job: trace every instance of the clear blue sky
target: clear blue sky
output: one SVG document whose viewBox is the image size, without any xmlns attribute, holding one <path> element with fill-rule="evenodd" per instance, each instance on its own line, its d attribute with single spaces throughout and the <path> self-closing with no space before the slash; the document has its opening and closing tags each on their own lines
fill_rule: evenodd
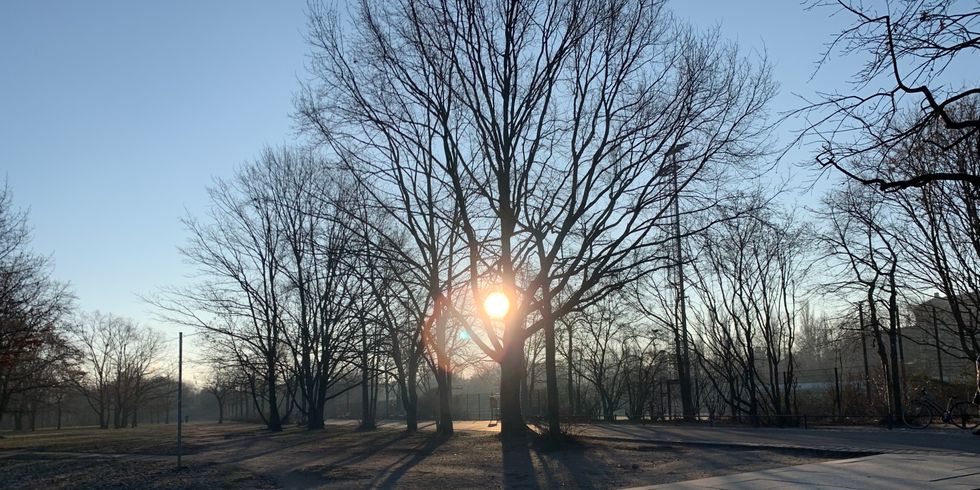
<svg viewBox="0 0 980 490">
<path fill-rule="evenodd" d="M 298 78 L 305 77 L 305 1 L 16 1 L 0 1 L 0 173 L 7 176 L 17 204 L 30 209 L 36 249 L 55 257 L 57 277 L 72 283 L 82 309 L 108 311 L 153 324 L 149 310 L 136 296 L 162 286 L 182 283 L 189 270 L 175 248 L 186 240 L 179 220 L 185 208 L 199 215 L 206 207 L 205 189 L 213 177 L 229 176 L 236 165 L 255 157 L 265 145 L 287 142 L 294 138 L 290 112 Z M 673 2 L 676 13 L 703 27 L 721 24 L 724 34 L 747 48 L 767 50 L 783 92 L 772 109 L 777 112 L 797 106 L 791 92 L 809 94 L 819 87 L 840 82 L 846 73 L 829 70 L 812 82 L 807 82 L 821 46 L 834 32 L 836 21 L 825 18 L 827 12 L 807 13 L 796 1 L 712 1 Z"/>
<path fill-rule="evenodd" d="M 305 46 L 302 36 L 305 25 L 304 2 L 251 2 L 13 1 L 0 3 L 0 174 L 6 174 L 18 205 L 29 207 L 37 250 L 54 255 L 57 276 L 72 283 L 84 310 L 100 309 L 149 321 L 148 309 L 135 295 L 181 281 L 188 270 L 175 249 L 186 237 L 178 220 L 186 208 L 193 212 L 206 207 L 206 187 L 214 176 L 228 176 L 236 165 L 254 157 L 265 144 L 279 144 L 292 138 L 291 101 L 297 78 L 304 75 Z"/>
</svg>

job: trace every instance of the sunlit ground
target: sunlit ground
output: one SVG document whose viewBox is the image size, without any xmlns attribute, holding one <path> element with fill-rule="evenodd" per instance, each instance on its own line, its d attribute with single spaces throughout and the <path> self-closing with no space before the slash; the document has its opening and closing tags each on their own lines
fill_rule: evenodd
<svg viewBox="0 0 980 490">
<path fill-rule="evenodd" d="M 353 425 L 331 425 L 320 433 L 291 428 L 279 433 L 269 433 L 255 425 L 239 424 L 190 424 L 185 427 L 186 470 L 174 472 L 174 425 L 160 425 L 121 430 L 75 429 L 6 436 L 0 440 L 0 454 L 5 474 L 0 487 L 71 488 L 104 486 L 154 488 L 276 488 L 293 487 L 332 488 L 450 486 L 457 488 L 598 487 L 617 487 L 659 483 L 826 460 L 825 455 L 806 451 L 717 448 L 666 444 L 644 444 L 587 439 L 560 449 L 547 449 L 532 439 L 504 446 L 495 432 L 461 431 L 447 440 L 427 430 L 411 436 L 389 427 L 371 432 L 355 432 Z"/>
</svg>

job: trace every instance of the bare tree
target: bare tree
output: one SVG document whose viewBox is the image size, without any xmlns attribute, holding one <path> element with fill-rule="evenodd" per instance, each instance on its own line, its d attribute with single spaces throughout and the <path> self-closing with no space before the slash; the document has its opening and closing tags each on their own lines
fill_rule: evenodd
<svg viewBox="0 0 980 490">
<path fill-rule="evenodd" d="M 190 243 L 181 249 L 181 253 L 199 268 L 202 281 L 194 287 L 168 290 L 159 298 L 151 298 L 150 302 L 158 307 L 164 320 L 214 332 L 225 347 L 246 370 L 255 408 L 270 430 L 281 431 L 283 418 L 280 391 L 287 370 L 291 367 L 286 354 L 288 347 L 285 341 L 287 319 L 285 281 L 281 265 L 286 259 L 282 236 L 279 232 L 276 209 L 269 205 L 271 198 L 261 163 L 243 168 L 232 181 L 217 181 L 209 191 L 212 202 L 210 222 L 205 223 L 191 216 L 183 220 L 191 235 Z"/>
<path fill-rule="evenodd" d="M 380 326 L 386 337 L 385 345 L 389 348 L 391 372 L 397 386 L 399 397 L 406 416 L 406 430 L 413 433 L 418 429 L 418 379 L 425 355 L 425 340 L 422 330 L 424 323 L 426 286 L 412 281 L 416 276 L 410 270 L 412 264 L 403 264 L 397 259 L 400 254 L 387 252 L 387 247 L 399 244 L 379 244 L 368 250 L 369 264 L 366 271 L 374 306 L 366 312 L 371 321 Z"/>
<path fill-rule="evenodd" d="M 884 379 L 888 387 L 889 416 L 892 421 L 899 420 L 903 405 L 899 352 L 899 289 L 902 285 L 897 275 L 900 257 L 900 240 L 896 238 L 892 211 L 876 190 L 849 185 L 846 189 L 832 193 L 825 198 L 823 217 L 827 225 L 820 236 L 829 257 L 837 258 L 829 264 L 838 268 L 839 279 L 831 285 L 832 290 L 860 295 L 861 301 L 867 306 L 868 320 L 862 327 L 870 330 L 875 341 Z M 880 313 L 884 309 L 888 324 L 887 330 L 882 324 Z"/>
<path fill-rule="evenodd" d="M 665 351 L 657 349 L 657 337 L 654 332 L 643 332 L 634 327 L 627 337 L 623 341 L 623 356 L 625 364 L 626 374 L 624 381 L 624 386 L 626 401 L 626 415 L 630 421 L 640 421 L 655 397 L 656 380 L 660 377 L 667 359 Z M 655 415 L 651 412 L 651 418 Z"/>
<path fill-rule="evenodd" d="M 209 224 L 190 218 L 185 221 L 192 234 L 191 244 L 181 251 L 201 268 L 202 283 L 188 289 L 167 291 L 162 299 L 153 300 L 167 319 L 202 329 L 219 350 L 232 356 L 251 388 L 254 405 L 270 429 L 278 431 L 293 409 L 297 409 L 310 429 L 323 429 L 325 402 L 361 385 L 368 390 L 368 381 L 376 383 L 378 342 L 365 313 L 370 301 L 370 286 L 364 275 L 367 240 L 350 221 L 364 208 L 343 175 L 308 149 L 267 149 L 257 161 L 242 168 L 231 182 L 219 181 L 211 191 L 213 206 Z M 363 372 L 359 383 L 352 376 L 359 368 Z"/>
<path fill-rule="evenodd" d="M 764 414 L 779 416 L 791 413 L 790 393 L 795 381 L 794 376 L 797 329 L 797 321 L 808 293 L 808 281 L 814 261 L 811 230 L 805 226 L 796 225 L 794 215 L 784 215 L 773 209 L 766 209 L 751 216 L 725 221 L 698 238 L 697 259 L 692 262 L 692 288 L 696 293 L 698 308 L 692 308 L 698 328 L 701 349 L 698 360 L 719 399 L 725 400 L 734 416 L 744 412 L 755 422 Z"/>
<path fill-rule="evenodd" d="M 964 102 L 974 103 L 980 95 L 980 86 L 961 87 L 944 73 L 949 69 L 973 68 L 980 52 L 980 12 L 975 3 L 950 0 L 903 0 L 878 4 L 846 0 L 817 0 L 809 3 L 812 9 L 834 8 L 852 20 L 830 43 L 820 63 L 836 55 L 857 53 L 865 57 L 865 62 L 852 78 L 855 92 L 820 94 L 818 99 L 799 111 L 809 122 L 800 138 L 813 137 L 822 144 L 816 156 L 817 166 L 834 168 L 854 180 L 887 191 L 916 187 L 938 181 L 955 181 L 980 186 L 980 175 L 974 169 L 946 168 L 931 164 L 893 167 L 882 156 L 902 150 L 908 140 L 926 137 L 930 127 L 937 125 L 971 136 L 980 131 L 980 121 L 975 114 L 958 112 L 954 108 Z M 948 151 L 961 146 L 974 153 L 978 150 L 964 139 L 931 141 L 939 150 Z"/>
<path fill-rule="evenodd" d="M 363 243 L 344 221 L 350 214 L 349 208 L 359 206 L 354 195 L 343 189 L 343 183 L 335 180 L 340 176 L 328 171 L 325 165 L 310 152 L 286 149 L 276 152 L 268 151 L 263 157 L 259 173 L 254 175 L 255 186 L 264 189 L 267 204 L 276 217 L 274 226 L 285 251 L 283 259 L 276 264 L 285 278 L 284 311 L 289 326 L 284 329 L 284 339 L 296 361 L 295 369 L 300 388 L 301 412 L 307 417 L 309 429 L 322 429 L 325 402 L 352 387 L 336 390 L 360 364 L 363 371 L 367 370 L 366 324 L 362 315 L 368 290 L 360 274 Z"/>
<path fill-rule="evenodd" d="M 109 428 L 110 421 L 115 428 L 126 427 L 130 422 L 135 426 L 138 409 L 145 403 L 148 383 L 160 354 L 161 340 L 158 334 L 149 328 L 140 326 L 131 320 L 109 314 L 95 312 L 81 317 L 76 345 L 81 353 L 81 366 L 84 370 L 84 376 L 76 380 L 76 385 L 98 417 L 100 428 Z"/>
<path fill-rule="evenodd" d="M 978 188 L 969 182 L 946 180 L 933 182 L 919 188 L 911 188 L 884 196 L 895 210 L 896 218 L 894 236 L 902 253 L 901 269 L 913 291 L 936 290 L 945 296 L 952 322 L 943 326 L 950 331 L 952 342 L 940 342 L 939 348 L 966 361 L 974 360 L 980 351 L 980 339 L 976 326 L 979 320 L 976 305 L 980 304 L 980 225 L 977 203 Z M 890 167 L 926 170 L 930 168 L 944 171 L 980 174 L 980 132 L 949 129 L 941 124 L 935 123 L 926 129 L 922 138 L 906 142 L 902 149 L 889 155 Z M 978 118 L 980 103 L 958 105 L 950 109 L 958 118 Z"/>
<path fill-rule="evenodd" d="M 26 214 L 13 207 L 13 197 L 5 182 L 0 191 L 0 414 L 5 413 L 13 398 L 25 398 L 32 392 L 63 385 L 71 377 L 74 353 L 66 337 L 72 327 L 67 317 L 71 310 L 73 298 L 66 285 L 53 280 L 51 276 L 52 262 L 46 257 L 35 254 L 30 248 L 31 237 Z"/>
<path fill-rule="evenodd" d="M 614 421 L 616 411 L 622 406 L 624 397 L 628 391 L 630 360 L 631 354 L 629 340 L 632 331 L 629 327 L 633 323 L 627 304 L 619 298 L 607 297 L 601 302 L 586 310 L 580 335 L 581 341 L 581 359 L 573 365 L 575 370 L 594 387 L 599 401 L 603 418 L 607 421 Z"/>
<path fill-rule="evenodd" d="M 214 396 L 218 406 L 218 423 L 222 424 L 224 420 L 225 408 L 226 403 L 229 394 L 234 392 L 236 384 L 234 378 L 227 368 L 217 367 L 212 371 L 205 387 L 206 390 Z"/>
<path fill-rule="evenodd" d="M 501 424 L 506 434 L 525 430 L 520 401 L 525 341 L 540 330 L 545 333 L 550 432 L 559 433 L 554 324 L 559 318 L 598 300 L 649 270 L 660 234 L 672 211 L 671 168 L 663 155 L 680 139 L 691 142 L 691 150 L 678 160 L 682 188 L 758 154 L 764 129 L 759 117 L 773 92 L 767 69 L 757 69 L 713 35 L 699 35 L 674 20 L 660 2 L 643 0 L 618 2 L 556 1 L 445 4 L 440 1 L 361 2 L 348 33 L 321 9 L 312 16 L 313 71 L 321 85 L 310 89 L 300 105 L 301 120 L 345 159 L 355 155 L 376 163 L 370 178 L 385 180 L 394 194 L 432 188 L 448 198 L 452 210 L 437 215 L 442 222 L 459 223 L 470 307 L 478 323 L 465 322 L 472 341 L 501 366 Z M 489 291 L 499 289 L 510 295 L 512 307 L 500 327 L 477 309 Z M 406 158 L 427 162 L 428 171 L 411 173 L 389 170 Z M 457 307 L 442 283 L 432 304 Z M 467 312 L 453 311 L 455 319 L 467 318 Z"/>
</svg>

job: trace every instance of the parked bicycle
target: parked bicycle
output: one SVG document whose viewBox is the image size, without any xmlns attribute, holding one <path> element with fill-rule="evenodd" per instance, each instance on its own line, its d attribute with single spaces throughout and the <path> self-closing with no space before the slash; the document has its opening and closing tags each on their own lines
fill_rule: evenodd
<svg viewBox="0 0 980 490">
<path fill-rule="evenodd" d="M 953 396 L 948 397 L 945 408 L 939 405 L 924 389 L 917 398 L 910 401 L 903 415 L 905 425 L 911 428 L 922 429 L 928 427 L 932 422 L 934 418 L 938 416 L 942 423 L 954 425 L 963 429 L 973 429 L 980 426 L 980 413 L 978 407 L 966 401 Z"/>
</svg>

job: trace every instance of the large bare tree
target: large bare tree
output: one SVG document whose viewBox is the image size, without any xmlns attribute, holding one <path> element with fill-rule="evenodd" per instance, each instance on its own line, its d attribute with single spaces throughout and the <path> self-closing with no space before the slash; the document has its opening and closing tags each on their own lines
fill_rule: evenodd
<svg viewBox="0 0 980 490">
<path fill-rule="evenodd" d="M 734 417 L 745 413 L 755 423 L 764 415 L 784 416 L 792 413 L 791 394 L 796 381 L 794 356 L 797 352 L 798 318 L 813 285 L 810 281 L 814 263 L 813 232 L 808 226 L 795 224 L 796 216 L 768 207 L 744 218 L 728 220 L 697 238 L 697 258 L 691 265 L 692 288 L 697 306 L 693 308 L 700 346 L 698 359 L 717 398 L 724 401 Z"/>
<path fill-rule="evenodd" d="M 32 392 L 66 384 L 72 377 L 73 351 L 67 338 L 72 326 L 68 319 L 73 299 L 67 285 L 53 280 L 51 276 L 52 263 L 49 258 L 35 253 L 30 248 L 31 236 L 26 213 L 14 208 L 12 192 L 4 183 L 0 190 L 0 414 L 5 413 L 13 398 L 24 398 Z"/>
<path fill-rule="evenodd" d="M 837 271 L 830 286 L 834 292 L 854 295 L 867 307 L 868 319 L 860 328 L 869 330 L 875 342 L 878 357 L 887 387 L 890 420 L 898 421 L 904 406 L 899 354 L 899 326 L 900 318 L 899 303 L 900 287 L 904 286 L 899 274 L 901 244 L 894 218 L 894 210 L 879 191 L 851 184 L 824 197 L 824 210 L 821 215 L 826 225 L 820 237 L 827 253 L 829 270 Z M 883 324 L 882 311 L 887 321 L 887 327 Z"/>
<path fill-rule="evenodd" d="M 298 111 L 307 128 L 330 144 L 341 157 L 377 162 L 372 178 L 386 180 L 396 192 L 414 193 L 418 188 L 438 190 L 441 222 L 458 222 L 465 253 L 465 280 L 472 314 L 454 310 L 453 317 L 479 320 L 466 323 L 472 341 L 501 366 L 501 421 L 504 434 L 524 431 L 520 401 L 525 341 L 539 330 L 545 332 L 550 431 L 559 432 L 554 324 L 561 317 L 594 302 L 654 268 L 675 195 L 671 177 L 679 174 L 681 191 L 759 154 L 764 128 L 761 117 L 774 90 L 767 68 L 752 64 L 714 34 L 700 35 L 674 19 L 659 0 L 601 2 L 588 0 L 452 2 L 402 0 L 397 2 L 360 2 L 346 28 L 328 11 L 315 8 L 312 17 L 313 71 L 319 83 L 307 91 Z M 477 307 L 493 289 L 508 294 L 512 306 L 502 322 L 484 316 Z M 458 310 L 444 283 L 432 302 Z M 681 140 L 691 145 L 673 164 L 665 153 Z M 424 162 L 419 171 L 389 170 L 407 158 Z"/>
</svg>

